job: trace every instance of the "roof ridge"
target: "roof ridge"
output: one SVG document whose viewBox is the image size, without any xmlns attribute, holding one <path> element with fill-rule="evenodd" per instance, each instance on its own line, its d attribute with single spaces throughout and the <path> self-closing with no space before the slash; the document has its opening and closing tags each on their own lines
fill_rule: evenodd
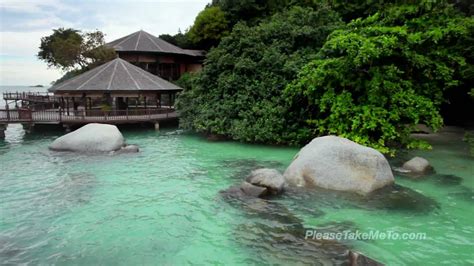
<svg viewBox="0 0 474 266">
<path fill-rule="evenodd" d="M 159 49 L 163 51 L 165 50 L 159 46 L 150 36 L 150 35 L 155 38 L 156 38 L 160 39 L 159 38 L 150 34 L 148 34 L 146 35 L 149 40 Z"/>
<path fill-rule="evenodd" d="M 125 39 L 123 40 L 117 44 L 113 46 L 118 46 L 124 42 L 128 40 L 138 32 L 139 31 L 132 33 L 130 35 L 123 37 Z"/>
<path fill-rule="evenodd" d="M 115 62 L 113 71 L 108 85 L 107 90 L 110 90 L 111 85 L 116 72 L 117 66 L 118 64 L 116 63 L 121 61 L 119 60 L 114 60 Z"/>
<path fill-rule="evenodd" d="M 141 88 L 138 83 L 133 77 L 130 73 L 127 68 L 123 63 L 124 62 L 120 61 L 121 66 L 123 67 L 129 76 L 135 84 L 138 90 L 141 90 Z"/>
<path fill-rule="evenodd" d="M 138 45 L 140 41 L 142 30 L 138 32 L 138 35 L 137 40 L 135 45 L 135 49 L 133 50 L 137 50 L 138 46 Z"/>
<path fill-rule="evenodd" d="M 94 78 L 100 74 L 111 65 L 113 64 L 110 62 L 114 62 L 113 60 L 111 61 L 107 64 L 105 64 L 104 68 L 100 70 L 97 70 L 99 71 L 83 83 L 78 87 L 75 89 L 78 90 L 83 87 L 83 86 L 89 82 Z"/>
<path fill-rule="evenodd" d="M 106 67 L 106 65 L 111 63 L 114 60 L 112 60 L 108 62 L 96 67 L 78 75 L 73 77 L 73 78 L 65 80 L 59 83 L 57 87 L 55 88 L 54 87 L 57 85 L 53 85 L 51 88 L 58 89 L 63 87 L 67 84 L 79 79 L 81 76 L 81 75 L 86 73 L 95 69 L 100 69 L 102 67 Z"/>
</svg>

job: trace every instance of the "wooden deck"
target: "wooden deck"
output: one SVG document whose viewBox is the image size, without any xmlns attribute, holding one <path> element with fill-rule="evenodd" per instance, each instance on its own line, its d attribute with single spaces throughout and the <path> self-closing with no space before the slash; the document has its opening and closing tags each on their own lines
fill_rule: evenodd
<svg viewBox="0 0 474 266">
<path fill-rule="evenodd" d="M 148 122 L 153 123 L 166 120 L 177 119 L 179 116 L 175 110 L 170 108 L 162 108 L 158 109 L 118 110 L 109 111 L 89 110 L 69 111 L 69 115 L 67 112 L 56 110 L 47 110 L 37 111 L 26 109 L 22 109 L 0 110 L 0 124 L 18 123 L 41 124 L 62 124 L 66 125 L 94 123 L 121 124 L 127 124 Z"/>
</svg>

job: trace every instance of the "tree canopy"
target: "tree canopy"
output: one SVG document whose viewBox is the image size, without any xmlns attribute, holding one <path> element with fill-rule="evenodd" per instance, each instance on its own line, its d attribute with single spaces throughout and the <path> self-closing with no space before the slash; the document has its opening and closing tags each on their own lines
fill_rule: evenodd
<svg viewBox="0 0 474 266">
<path fill-rule="evenodd" d="M 302 99 L 307 103 L 306 109 L 315 111 L 307 114 L 307 122 L 314 135 L 335 134 L 349 138 L 357 142 L 377 148 L 382 151 L 389 152 L 388 143 L 395 142 L 408 147 L 420 147 L 421 143 L 408 137 L 418 123 L 425 124 L 437 130 L 443 123 L 438 108 L 444 100 L 443 96 L 445 91 L 459 86 L 463 81 L 462 70 L 468 67 L 464 49 L 468 43 L 468 38 L 474 28 L 473 20 L 458 14 L 450 5 L 444 4 L 435 5 L 426 2 L 421 4 L 407 4 L 394 6 L 366 18 L 353 21 L 344 29 L 337 30 L 332 33 L 315 60 L 306 65 L 286 91 L 287 98 Z"/>
<path fill-rule="evenodd" d="M 362 1 L 358 4 L 344 6 L 341 1 L 334 0 L 316 1 L 258 1 L 248 0 L 253 8 L 267 10 L 257 22 L 249 20 L 237 22 L 228 36 L 223 38 L 217 47 L 209 52 L 202 73 L 192 76 L 186 76 L 184 93 L 178 99 L 182 126 L 201 132 L 224 135 L 236 140 L 269 143 L 304 143 L 318 135 L 337 134 L 388 153 L 394 153 L 395 147 L 429 147 L 426 143 L 410 139 L 410 134 L 416 124 L 423 123 L 437 130 L 444 122 L 440 112 L 441 105 L 449 100 L 448 93 L 453 93 L 465 98 L 472 88 L 473 59 L 472 42 L 474 20 L 465 12 L 459 12 L 456 6 L 442 0 L 432 1 L 394 1 L 390 4 L 380 1 Z M 249 7 L 241 7 L 234 1 L 221 0 L 213 3 L 220 6 L 232 25 L 231 12 L 247 12 Z M 285 3 L 276 9 L 269 8 L 271 2 Z M 230 3 L 234 9 L 224 6 Z"/>
<path fill-rule="evenodd" d="M 230 35 L 222 40 L 218 47 L 211 50 L 207 56 L 205 67 L 200 75 L 195 78 L 195 82 L 186 81 L 184 85 L 188 88 L 180 95 L 178 105 L 182 116 L 181 125 L 201 131 L 216 134 L 228 135 L 237 140 L 257 142 L 272 142 L 283 143 L 291 140 L 282 133 L 288 130 L 285 119 L 286 105 L 282 93 L 286 85 L 294 78 L 301 67 L 312 59 L 317 51 L 323 44 L 328 34 L 342 23 L 336 13 L 326 8 L 315 10 L 308 8 L 295 7 L 288 11 L 277 14 L 255 27 L 250 27 L 243 23 L 237 24 Z"/>
<path fill-rule="evenodd" d="M 200 12 L 196 18 L 194 23 L 188 32 L 188 37 L 189 41 L 195 45 L 204 49 L 208 49 L 218 44 L 222 37 L 226 36 L 228 33 L 228 21 L 226 20 L 224 12 L 218 7 L 208 7 Z"/>
<path fill-rule="evenodd" d="M 49 67 L 55 67 L 66 71 L 81 70 L 79 69 L 91 68 L 102 63 L 106 62 L 115 57 L 115 51 L 111 48 L 104 46 L 105 42 L 103 33 L 99 31 L 83 33 L 81 31 L 70 28 L 66 29 L 61 28 L 53 30 L 53 34 L 41 38 L 40 50 L 37 54 L 38 58 L 46 62 Z"/>
</svg>

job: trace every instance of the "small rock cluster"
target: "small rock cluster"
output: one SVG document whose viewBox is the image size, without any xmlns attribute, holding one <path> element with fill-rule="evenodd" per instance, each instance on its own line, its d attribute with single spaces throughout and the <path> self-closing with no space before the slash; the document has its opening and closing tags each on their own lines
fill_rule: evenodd
<svg viewBox="0 0 474 266">
<path fill-rule="evenodd" d="M 227 193 L 253 197 L 257 197 L 261 198 L 273 195 L 277 195 L 281 194 L 284 190 L 285 185 L 285 181 L 281 173 L 274 169 L 262 168 L 252 171 L 250 174 L 239 186 L 230 188 L 226 191 Z"/>
</svg>

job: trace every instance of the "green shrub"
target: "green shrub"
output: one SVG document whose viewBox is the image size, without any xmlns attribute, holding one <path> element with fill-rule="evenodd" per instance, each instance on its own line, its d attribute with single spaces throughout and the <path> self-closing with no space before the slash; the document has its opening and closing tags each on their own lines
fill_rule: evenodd
<svg viewBox="0 0 474 266">
<path fill-rule="evenodd" d="M 465 47 L 469 46 L 469 39 L 473 31 L 474 18 L 461 16 L 452 6 L 439 2 L 423 1 L 423 3 L 394 6 L 365 19 L 358 19 L 350 23 L 347 28 L 334 31 L 329 37 L 316 59 L 306 65 L 300 72 L 297 79 L 287 87 L 286 94 L 290 100 L 299 104 L 303 98 L 307 105 L 302 108 L 314 110 L 306 118 L 306 125 L 313 135 L 333 134 L 343 136 L 365 145 L 371 146 L 385 153 L 394 153 L 394 143 L 409 148 L 428 148 L 428 144 L 408 137 L 416 124 L 423 123 L 436 130 L 442 125 L 442 118 L 439 113 L 439 107 L 443 100 L 443 91 L 459 86 L 462 81 L 460 72 L 467 67 L 473 68 L 466 61 Z"/>
</svg>

